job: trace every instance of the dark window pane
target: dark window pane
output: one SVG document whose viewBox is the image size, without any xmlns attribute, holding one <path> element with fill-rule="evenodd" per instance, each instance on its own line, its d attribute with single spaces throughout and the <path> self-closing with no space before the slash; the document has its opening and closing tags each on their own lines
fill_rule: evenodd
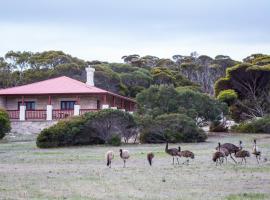
<svg viewBox="0 0 270 200">
<path fill-rule="evenodd" d="M 26 106 L 26 110 L 35 110 L 35 102 L 33 101 L 25 101 L 24 104 Z M 18 111 L 19 109 L 22 104 L 22 102 L 18 102 Z"/>
<path fill-rule="evenodd" d="M 61 101 L 61 110 L 70 110 L 74 109 L 75 101 Z"/>
</svg>

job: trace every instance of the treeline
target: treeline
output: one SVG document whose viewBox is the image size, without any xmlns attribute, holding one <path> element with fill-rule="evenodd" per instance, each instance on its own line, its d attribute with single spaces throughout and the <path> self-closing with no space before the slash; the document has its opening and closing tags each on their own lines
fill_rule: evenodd
<svg viewBox="0 0 270 200">
<path fill-rule="evenodd" d="M 95 83 L 98 87 L 127 96 L 134 97 L 142 90 L 151 86 L 149 85 L 171 84 L 176 87 L 189 85 L 192 86 L 198 86 L 205 92 L 212 94 L 214 93 L 214 82 L 219 78 L 225 75 L 225 69 L 238 63 L 229 57 L 220 55 L 213 58 L 204 55 L 199 56 L 194 52 L 189 56 L 175 55 L 170 59 L 165 59 L 152 56 L 145 56 L 141 57 L 135 54 L 122 57 L 124 63 L 112 63 L 97 61 L 85 61 L 59 51 L 47 51 L 39 53 L 27 52 L 18 52 L 10 51 L 0 58 L 0 88 L 4 88 L 26 84 L 51 78 L 64 75 L 84 82 L 86 77 L 84 68 L 89 64 L 96 68 L 95 79 Z"/>
<path fill-rule="evenodd" d="M 218 100 L 227 104 L 229 108 L 229 117 L 238 122 L 269 115 L 270 111 L 270 56 L 262 54 L 254 54 L 245 58 L 240 62 L 232 60 L 229 56 L 219 55 L 214 58 L 204 55 L 199 56 L 196 52 L 192 52 L 189 56 L 177 55 L 173 55 L 171 59 L 166 59 L 148 55 L 142 57 L 136 54 L 123 56 L 122 58 L 124 63 L 111 63 L 94 60 L 95 61 L 86 61 L 72 56 L 60 51 L 47 51 L 39 53 L 27 52 L 18 52 L 10 51 L 0 58 L 0 88 L 4 88 L 14 86 L 30 83 L 64 75 L 85 82 L 86 80 L 85 67 L 89 65 L 93 66 L 96 70 L 95 75 L 95 86 L 117 93 L 134 98 L 152 86 L 166 85 L 171 86 L 177 91 L 181 92 L 183 88 L 198 92 L 206 93 L 215 96 Z M 156 106 L 159 108 L 163 106 Z"/>
</svg>

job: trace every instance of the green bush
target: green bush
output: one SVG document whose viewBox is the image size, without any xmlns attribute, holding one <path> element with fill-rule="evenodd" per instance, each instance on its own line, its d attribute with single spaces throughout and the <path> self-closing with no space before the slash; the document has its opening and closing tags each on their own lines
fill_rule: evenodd
<svg viewBox="0 0 270 200">
<path fill-rule="evenodd" d="M 231 127 L 231 131 L 233 132 L 244 133 L 270 133 L 270 116 L 266 116 L 258 119 L 253 119 L 252 121 L 240 123 L 239 125 L 234 125 L 236 126 Z"/>
<path fill-rule="evenodd" d="M 221 122 L 217 120 L 212 122 L 211 122 L 209 127 L 209 131 L 212 132 L 226 132 L 228 131 L 228 127 L 227 127 L 224 125 L 226 124 Z"/>
<path fill-rule="evenodd" d="M 47 148 L 65 146 L 83 145 L 98 144 L 104 144 L 106 143 L 114 145 L 118 145 L 121 141 L 121 137 L 126 137 L 126 135 L 130 129 L 136 126 L 133 116 L 128 113 L 117 110 L 106 109 L 98 112 L 88 113 L 82 116 L 70 118 L 70 119 L 60 121 L 55 125 L 49 128 L 45 129 L 38 135 L 36 143 L 38 147 L 43 148 Z M 113 135 L 118 135 L 118 139 L 116 136 Z"/>
<path fill-rule="evenodd" d="M 112 145 L 113 146 L 120 146 L 121 144 L 121 137 L 119 135 L 116 134 L 112 135 L 112 137 L 108 140 L 108 144 Z"/>
<path fill-rule="evenodd" d="M 5 135 L 6 133 L 10 131 L 11 127 L 9 118 L 8 113 L 4 110 L 0 109 L 0 139 L 2 139 Z"/>
<path fill-rule="evenodd" d="M 165 114 L 159 116 L 151 121 L 150 123 L 144 124 L 140 136 L 140 143 L 162 143 L 168 141 L 173 143 L 180 142 L 201 142 L 205 141 L 207 137 L 204 131 L 196 126 L 194 120 L 185 115 L 181 114 Z M 149 123 L 149 118 L 148 121 Z"/>
<path fill-rule="evenodd" d="M 225 90 L 221 91 L 217 97 L 217 99 L 228 104 L 228 105 L 232 105 L 236 100 L 238 97 L 237 92 L 236 94 L 235 90 L 229 89 L 227 90 Z"/>
</svg>

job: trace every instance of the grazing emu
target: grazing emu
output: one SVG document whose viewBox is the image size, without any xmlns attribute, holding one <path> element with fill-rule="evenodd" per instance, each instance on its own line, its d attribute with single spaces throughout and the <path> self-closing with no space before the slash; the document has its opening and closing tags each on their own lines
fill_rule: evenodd
<svg viewBox="0 0 270 200">
<path fill-rule="evenodd" d="M 213 155 L 213 156 L 212 160 L 217 163 L 216 164 L 216 166 L 219 162 L 220 166 L 223 162 L 223 159 L 224 155 L 221 151 L 216 151 Z"/>
<path fill-rule="evenodd" d="M 151 152 L 147 154 L 147 159 L 149 163 L 150 166 L 152 166 L 152 161 L 154 157 L 154 153 Z"/>
<path fill-rule="evenodd" d="M 242 165 L 244 159 L 246 165 L 246 157 L 250 157 L 250 153 L 248 151 L 244 150 L 239 150 L 241 151 L 236 152 L 235 157 L 237 158 L 241 158 L 242 159 L 241 162 Z"/>
<path fill-rule="evenodd" d="M 259 161 L 261 158 L 261 152 L 258 147 L 256 143 L 256 139 L 254 139 L 254 145 L 252 151 L 252 155 L 253 153 L 256 157 L 257 162 L 259 165 Z"/>
<path fill-rule="evenodd" d="M 178 158 L 177 159 L 178 165 L 179 163 L 178 157 L 175 156 L 178 156 L 178 149 L 176 148 L 172 148 L 168 149 L 168 140 L 166 143 L 165 152 L 173 157 L 173 165 L 174 163 L 174 157 Z"/>
<path fill-rule="evenodd" d="M 225 143 L 220 146 L 220 147 L 226 149 L 227 149 L 228 152 L 232 160 L 236 163 L 237 163 L 235 159 L 233 158 L 231 154 L 233 153 L 236 154 L 236 151 L 237 153 L 240 149 L 240 148 L 233 144 L 229 143 Z M 219 147 L 217 147 L 216 148 L 217 151 Z"/>
<path fill-rule="evenodd" d="M 187 150 L 181 151 L 181 147 L 179 145 L 178 150 L 178 156 L 180 157 L 184 157 L 188 159 L 182 164 L 186 163 L 189 164 L 189 158 L 194 159 L 194 157 L 195 157 L 193 152 Z"/>
<path fill-rule="evenodd" d="M 218 150 L 217 148 L 218 152 L 217 150 L 213 155 L 213 156 L 212 160 L 217 163 L 215 164 L 217 165 L 219 161 L 220 166 L 223 162 L 224 157 L 226 160 L 226 164 L 227 162 L 227 156 L 229 155 L 229 151 L 227 149 L 223 148 L 221 148 L 221 145 L 219 141 L 218 146 Z"/>
<path fill-rule="evenodd" d="M 114 152 L 113 151 L 109 151 L 105 154 L 105 158 L 107 159 L 107 165 L 110 169 L 111 168 L 111 164 L 112 160 L 114 157 Z"/>
<path fill-rule="evenodd" d="M 130 157 L 129 152 L 128 150 L 124 150 L 120 149 L 119 152 L 120 150 L 120 156 L 122 159 L 124 163 L 124 167 L 123 165 L 124 169 L 126 166 L 125 164 L 127 159 Z"/>
</svg>

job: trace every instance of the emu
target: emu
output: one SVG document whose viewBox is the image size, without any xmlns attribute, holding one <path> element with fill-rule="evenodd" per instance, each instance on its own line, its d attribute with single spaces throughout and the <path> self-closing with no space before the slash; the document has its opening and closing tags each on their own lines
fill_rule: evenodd
<svg viewBox="0 0 270 200">
<path fill-rule="evenodd" d="M 154 153 L 152 152 L 151 152 L 147 154 L 147 159 L 149 163 L 150 166 L 152 166 L 152 162 L 154 161 L 152 161 L 154 157 Z"/>
<path fill-rule="evenodd" d="M 126 166 L 126 160 L 129 159 L 130 155 L 129 156 L 129 152 L 130 151 L 121 149 L 119 150 L 120 152 L 120 156 L 124 163 L 124 167 L 123 165 L 124 169 Z"/>
<path fill-rule="evenodd" d="M 261 152 L 258 147 L 256 143 L 256 139 L 254 139 L 254 145 L 252 151 L 252 155 L 253 153 L 256 157 L 257 162 L 259 165 L 259 161 L 261 158 Z"/>
<path fill-rule="evenodd" d="M 223 159 L 224 155 L 221 151 L 216 151 L 213 155 L 212 159 L 215 163 L 216 161 L 216 166 L 219 162 L 220 166 L 223 162 L 222 157 Z"/>
<path fill-rule="evenodd" d="M 181 147 L 179 145 L 178 150 L 178 156 L 180 157 L 184 157 L 188 159 L 182 164 L 186 163 L 189 164 L 189 158 L 194 159 L 195 158 L 194 153 L 188 150 L 181 151 Z"/>
<path fill-rule="evenodd" d="M 110 169 L 111 168 L 111 164 L 114 157 L 114 152 L 113 151 L 108 151 L 105 155 L 106 160 L 107 158 L 107 165 Z"/>
<path fill-rule="evenodd" d="M 168 140 L 166 143 L 165 152 L 173 157 L 173 165 L 174 163 L 174 156 L 175 158 L 176 157 L 176 158 L 178 163 L 179 165 L 179 162 L 178 157 L 177 158 L 176 156 L 179 156 L 178 155 L 178 149 L 176 148 L 172 148 L 168 149 Z"/>
<path fill-rule="evenodd" d="M 227 149 L 223 148 L 221 148 L 221 145 L 219 141 L 218 146 L 218 148 L 216 152 L 213 155 L 212 160 L 217 163 L 215 164 L 217 165 L 219 161 L 220 166 L 223 162 L 224 157 L 226 160 L 226 164 L 227 162 L 227 156 L 229 155 L 229 151 Z"/>
<path fill-rule="evenodd" d="M 235 154 L 236 159 L 237 158 L 241 158 L 242 159 L 241 162 L 242 165 L 244 159 L 246 165 L 246 157 L 250 157 L 250 153 L 248 151 L 244 150 L 241 150 L 239 151 Z"/>
<path fill-rule="evenodd" d="M 220 146 L 220 147 L 225 149 L 227 149 L 228 152 L 232 160 L 236 163 L 237 163 L 235 159 L 233 158 L 231 154 L 233 153 L 236 154 L 239 150 L 240 152 L 240 148 L 233 144 L 229 143 L 225 143 Z M 217 151 L 219 147 L 217 147 L 216 148 Z"/>
</svg>

